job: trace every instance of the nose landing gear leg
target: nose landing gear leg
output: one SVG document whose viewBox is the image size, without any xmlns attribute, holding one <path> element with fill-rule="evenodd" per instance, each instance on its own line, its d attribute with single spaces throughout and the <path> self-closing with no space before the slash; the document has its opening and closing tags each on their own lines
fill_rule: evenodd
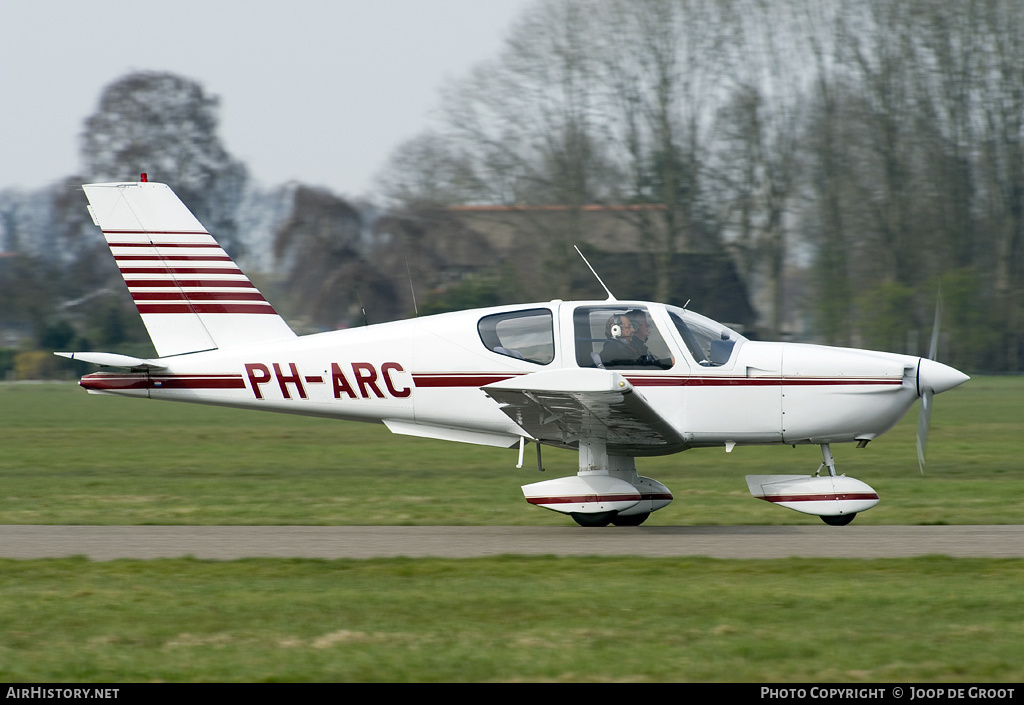
<svg viewBox="0 0 1024 705">
<path fill-rule="evenodd" d="M 835 461 L 828 443 L 823 443 L 821 446 L 823 461 L 822 465 L 818 468 L 817 476 L 823 467 L 827 467 L 830 477 L 834 478 L 837 476 L 835 466 Z M 857 514 L 857 512 L 848 514 L 821 516 L 822 521 L 831 526 L 843 526 L 847 525 L 853 521 Z"/>
</svg>

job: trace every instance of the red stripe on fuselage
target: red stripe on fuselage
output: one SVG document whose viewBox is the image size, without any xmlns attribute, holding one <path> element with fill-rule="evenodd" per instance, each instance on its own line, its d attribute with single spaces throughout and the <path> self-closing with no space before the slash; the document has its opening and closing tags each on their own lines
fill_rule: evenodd
<svg viewBox="0 0 1024 705">
<path fill-rule="evenodd" d="M 626 376 L 627 380 L 635 387 L 668 386 L 781 386 L 842 386 L 887 385 L 900 386 L 903 382 L 902 378 L 845 378 L 797 377 L 730 377 L 690 376 L 665 377 L 643 376 Z"/>
<path fill-rule="evenodd" d="M 416 387 L 425 388 L 433 388 L 464 387 L 477 388 L 509 379 L 524 373 L 499 373 L 473 372 L 471 373 L 413 373 L 413 379 Z"/>
<path fill-rule="evenodd" d="M 834 378 L 766 377 L 762 378 L 695 376 L 662 376 L 630 375 L 625 377 L 634 387 L 730 387 L 785 386 L 857 386 L 878 385 L 902 386 L 902 379 L 886 378 Z M 460 373 L 414 373 L 413 378 L 417 387 L 431 388 L 454 387 L 478 387 L 506 380 L 525 373 L 458 372 Z"/>
<path fill-rule="evenodd" d="M 245 389 L 246 385 L 242 375 L 160 375 L 93 373 L 82 378 L 80 384 L 83 388 L 106 391 L 137 389 Z"/>
<path fill-rule="evenodd" d="M 146 381 L 161 382 L 164 387 L 183 388 L 246 388 L 242 376 L 228 375 L 144 376 L 136 375 L 112 375 L 108 373 L 97 373 L 82 378 L 98 383 L 102 380 L 113 388 L 146 388 L 117 386 L 121 384 L 137 385 Z M 413 380 L 416 388 L 477 388 L 519 376 L 524 373 L 506 373 L 469 372 L 465 373 L 413 373 Z M 275 313 L 269 304 L 182 304 L 139 304 L 141 313 Z M 698 385 L 715 386 L 716 378 L 687 378 L 681 377 L 663 378 L 634 377 L 629 380 L 635 386 L 691 386 Z M 772 383 L 778 385 L 832 385 L 893 384 L 889 381 L 801 379 L 775 379 Z M 764 497 L 769 501 L 819 501 L 836 498 L 836 495 L 798 495 L 781 497 Z M 764 380 L 746 380 L 734 378 L 728 383 L 732 386 L 759 386 Z M 871 499 L 878 496 L 846 495 L 846 498 Z M 644 385 L 645 381 L 655 383 Z"/>
</svg>

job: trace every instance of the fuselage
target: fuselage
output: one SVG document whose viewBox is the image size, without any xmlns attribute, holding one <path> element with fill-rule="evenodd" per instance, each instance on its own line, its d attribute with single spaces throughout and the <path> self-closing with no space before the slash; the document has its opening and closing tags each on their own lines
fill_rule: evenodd
<svg viewBox="0 0 1024 705">
<path fill-rule="evenodd" d="M 606 301 L 550 302 L 456 312 L 293 338 L 258 345 L 160 358 L 160 369 L 94 373 L 83 378 L 81 384 L 91 392 L 385 423 L 396 432 L 505 446 L 514 446 L 525 433 L 482 389 L 485 385 L 541 371 L 602 367 L 614 368 L 686 441 L 666 453 L 691 447 L 754 444 L 815 444 L 872 440 L 895 425 L 919 397 L 920 357 L 804 344 L 751 341 L 723 325 L 684 309 L 655 303 Z M 648 353 L 640 360 L 608 360 L 612 346 L 629 341 L 607 338 L 606 321 L 639 310 L 650 323 L 642 348 Z"/>
</svg>

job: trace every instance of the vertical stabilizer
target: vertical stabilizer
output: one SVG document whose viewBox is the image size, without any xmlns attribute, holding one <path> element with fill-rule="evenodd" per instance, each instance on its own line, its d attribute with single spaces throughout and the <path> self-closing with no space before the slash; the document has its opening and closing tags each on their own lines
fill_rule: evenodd
<svg viewBox="0 0 1024 705">
<path fill-rule="evenodd" d="M 295 337 L 293 331 L 168 186 L 159 183 L 139 182 L 83 185 L 94 222 L 101 228 L 160 357 Z"/>
</svg>

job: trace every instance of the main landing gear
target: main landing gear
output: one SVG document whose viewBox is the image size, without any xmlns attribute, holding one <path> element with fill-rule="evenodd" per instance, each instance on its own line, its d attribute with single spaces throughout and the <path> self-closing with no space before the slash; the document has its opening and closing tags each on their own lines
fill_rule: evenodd
<svg viewBox="0 0 1024 705">
<path fill-rule="evenodd" d="M 672 495 L 668 488 L 659 482 L 637 474 L 634 457 L 630 456 L 609 455 L 604 440 L 584 437 L 579 442 L 579 471 L 576 476 L 559 478 L 522 486 L 525 498 L 531 504 L 571 516 L 578 525 L 586 527 L 625 526 L 639 526 L 655 511 L 672 502 Z M 538 453 L 538 468 L 542 467 Z"/>
</svg>

